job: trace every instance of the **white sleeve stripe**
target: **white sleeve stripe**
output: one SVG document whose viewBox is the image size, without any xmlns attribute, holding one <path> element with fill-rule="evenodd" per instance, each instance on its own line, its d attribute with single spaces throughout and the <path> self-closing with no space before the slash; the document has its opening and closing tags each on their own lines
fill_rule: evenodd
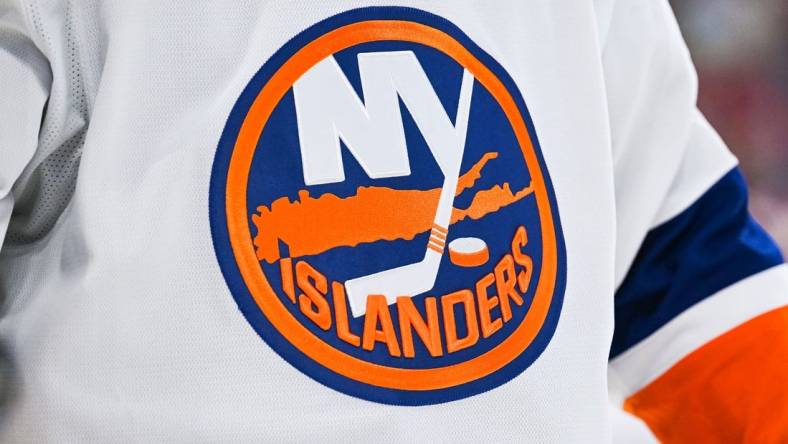
<svg viewBox="0 0 788 444">
<path fill-rule="evenodd" d="M 670 220 L 688 208 L 695 202 L 726 174 L 738 164 L 737 160 L 729 151 L 724 142 L 702 114 L 696 108 L 694 117 L 695 121 L 688 143 L 688 147 L 685 151 L 681 166 L 652 224 L 651 229 L 657 227 Z"/>
<path fill-rule="evenodd" d="M 610 362 L 611 372 L 615 378 L 611 382 L 611 395 L 615 399 L 623 399 L 635 393 L 664 373 L 690 353 L 717 337 L 737 326 L 764 313 L 788 304 L 788 292 L 774 290 L 788 288 L 788 265 L 782 264 L 771 268 L 742 280 L 720 291 L 689 308 L 648 337 L 614 359 Z M 623 393 L 612 393 L 619 390 Z"/>
<path fill-rule="evenodd" d="M 2 246 L 6 233 L 13 209 L 13 195 L 9 195 L 5 196 L 0 196 L 0 246 Z"/>
</svg>

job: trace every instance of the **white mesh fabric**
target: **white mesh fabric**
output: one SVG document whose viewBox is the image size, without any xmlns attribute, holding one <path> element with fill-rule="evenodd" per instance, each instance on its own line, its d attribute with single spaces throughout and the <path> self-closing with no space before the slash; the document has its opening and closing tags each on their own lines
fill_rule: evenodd
<svg viewBox="0 0 788 444">
<path fill-rule="evenodd" d="M 75 187 L 89 113 L 85 90 L 84 65 L 81 57 L 82 49 L 95 46 L 85 44 L 81 35 L 92 30 L 78 15 L 85 2 L 75 2 L 81 5 L 76 9 L 74 1 L 68 1 L 65 5 L 64 15 L 57 20 L 53 20 L 44 12 L 45 8 L 34 2 L 28 5 L 27 13 L 35 33 L 33 37 L 49 59 L 54 78 L 53 86 L 39 137 L 38 151 L 15 186 L 14 193 L 16 201 L 6 240 L 6 246 L 24 245 L 37 241 L 49 232 L 69 203 Z"/>
</svg>

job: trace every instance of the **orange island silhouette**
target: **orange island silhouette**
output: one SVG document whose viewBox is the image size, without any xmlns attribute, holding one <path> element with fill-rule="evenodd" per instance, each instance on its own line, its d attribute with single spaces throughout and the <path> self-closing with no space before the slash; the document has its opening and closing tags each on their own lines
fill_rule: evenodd
<svg viewBox="0 0 788 444">
<path fill-rule="evenodd" d="M 253 239 L 258 259 L 272 264 L 280 259 L 279 241 L 288 245 L 289 257 L 320 254 L 333 248 L 380 241 L 411 240 L 417 235 L 430 230 L 440 193 L 440 188 L 425 190 L 403 190 L 371 186 L 357 188 L 357 194 L 343 198 L 327 193 L 313 199 L 307 190 L 300 190 L 296 201 L 291 202 L 287 196 L 276 199 L 270 206 L 259 206 L 256 213 L 251 216 L 258 233 Z M 471 204 L 465 209 L 453 207 L 451 224 L 470 218 L 476 220 L 518 201 L 531 194 L 533 190 L 531 185 L 512 193 L 509 182 L 474 192 Z M 488 152 L 465 173 L 459 178 L 456 196 L 473 187 L 482 174 L 482 170 L 488 162 L 498 157 L 498 152 Z"/>
</svg>

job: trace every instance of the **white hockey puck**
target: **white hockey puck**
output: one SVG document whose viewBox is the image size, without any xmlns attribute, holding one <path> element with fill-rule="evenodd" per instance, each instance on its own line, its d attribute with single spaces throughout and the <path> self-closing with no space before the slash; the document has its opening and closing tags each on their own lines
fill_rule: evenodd
<svg viewBox="0 0 788 444">
<path fill-rule="evenodd" d="M 489 258 L 489 253 L 487 245 L 485 241 L 479 238 L 471 237 L 453 239 L 449 244 L 449 257 L 452 263 L 458 266 L 465 267 L 476 267 L 485 264 Z"/>
</svg>

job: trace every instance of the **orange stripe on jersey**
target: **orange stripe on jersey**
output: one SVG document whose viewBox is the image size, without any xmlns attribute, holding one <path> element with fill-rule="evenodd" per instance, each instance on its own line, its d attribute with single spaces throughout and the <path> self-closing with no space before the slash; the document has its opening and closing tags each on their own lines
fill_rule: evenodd
<svg viewBox="0 0 788 444">
<path fill-rule="evenodd" d="M 434 237 L 436 237 L 445 241 L 446 239 L 446 235 L 440 232 L 433 228 L 431 232 L 431 236 Z"/>
<path fill-rule="evenodd" d="M 441 226 L 437 224 L 433 224 L 432 229 L 444 235 L 445 237 L 448 233 L 448 229 Z"/>
<path fill-rule="evenodd" d="M 440 247 L 444 247 L 445 245 L 445 241 L 441 240 L 441 239 L 434 236 L 431 236 L 429 241 L 435 244 Z"/>
<path fill-rule="evenodd" d="M 757 317 L 716 338 L 690 354 L 653 382 L 626 400 L 625 409 L 643 419 L 661 441 L 702 443 L 713 442 L 746 442 L 769 443 L 788 442 L 788 307 L 783 307 Z"/>
</svg>

